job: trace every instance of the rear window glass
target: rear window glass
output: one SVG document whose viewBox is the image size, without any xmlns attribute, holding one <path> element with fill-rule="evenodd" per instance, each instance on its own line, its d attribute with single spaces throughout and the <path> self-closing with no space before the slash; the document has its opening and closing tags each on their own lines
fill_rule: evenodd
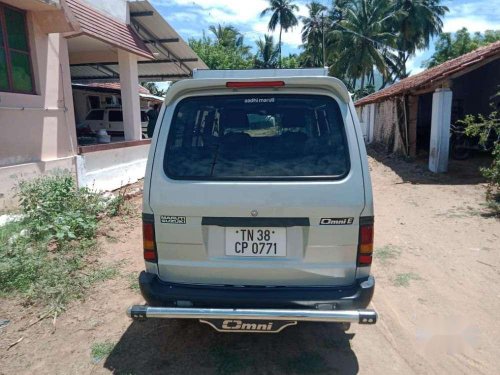
<svg viewBox="0 0 500 375">
<path fill-rule="evenodd" d="M 86 120 L 103 120 L 103 118 L 104 110 L 94 110 L 88 113 L 90 114 L 87 115 Z"/>
<path fill-rule="evenodd" d="M 319 178 L 341 178 L 349 172 L 349 157 L 343 121 L 338 104 L 334 99 L 326 96 L 280 94 L 282 95 L 245 95 L 198 97 L 185 99 L 179 103 L 174 114 L 168 138 L 164 164 L 165 171 L 168 176 L 175 179 L 192 179 L 203 180 Z"/>
<path fill-rule="evenodd" d="M 123 122 L 123 115 L 122 111 L 109 111 L 109 121 L 112 122 Z"/>
</svg>

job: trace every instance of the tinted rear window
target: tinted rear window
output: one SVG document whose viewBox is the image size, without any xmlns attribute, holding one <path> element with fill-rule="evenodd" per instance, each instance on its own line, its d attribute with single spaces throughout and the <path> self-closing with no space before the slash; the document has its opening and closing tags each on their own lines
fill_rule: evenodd
<svg viewBox="0 0 500 375">
<path fill-rule="evenodd" d="M 326 96 L 300 95 L 282 95 L 245 95 L 198 97 L 185 99 L 179 103 L 174 114 L 167 143 L 164 166 L 166 174 L 171 178 L 180 179 L 214 180 L 316 178 L 341 178 L 349 172 L 349 157 L 344 126 L 339 107 L 335 100 Z"/>
<path fill-rule="evenodd" d="M 124 112 L 120 111 L 112 110 L 114 111 L 109 111 L 109 121 L 112 122 L 123 122 L 123 113 Z"/>
<path fill-rule="evenodd" d="M 86 120 L 103 120 L 103 118 L 104 110 L 94 110 L 88 113 L 90 114 L 87 115 Z"/>
</svg>

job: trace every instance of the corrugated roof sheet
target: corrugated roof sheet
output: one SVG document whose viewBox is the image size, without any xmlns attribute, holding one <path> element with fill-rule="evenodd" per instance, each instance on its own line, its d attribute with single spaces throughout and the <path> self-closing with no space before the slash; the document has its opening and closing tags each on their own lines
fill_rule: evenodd
<svg viewBox="0 0 500 375">
<path fill-rule="evenodd" d="M 152 59 L 153 55 L 139 36 L 130 25 L 125 24 L 105 15 L 90 7 L 81 3 L 79 0 L 66 0 L 66 3 L 79 24 L 81 29 L 81 33 L 95 38 L 138 55 Z"/>
<path fill-rule="evenodd" d="M 172 76 L 186 74 L 190 75 L 195 68 L 202 69 L 207 69 L 207 66 L 197 55 L 174 29 L 147 0 L 132 0 L 128 2 L 131 15 L 131 23 L 139 35 L 143 37 L 143 40 L 172 40 L 177 39 L 179 41 L 163 43 L 149 43 L 148 46 L 152 52 L 157 53 L 156 59 L 161 60 L 170 58 L 178 61 L 166 64 L 162 64 L 153 69 L 156 71 L 171 72 Z M 135 17 L 132 15 L 140 13 L 147 14 L 149 11 L 152 15 Z M 148 72 L 144 71 L 144 75 L 149 74 L 155 76 L 155 71 Z M 142 65 L 141 69 L 146 69 Z"/>
<path fill-rule="evenodd" d="M 497 55 L 500 59 L 500 40 L 487 46 L 482 47 L 459 57 L 448 61 L 435 67 L 426 70 L 420 73 L 404 79 L 388 87 L 367 96 L 357 101 L 354 105 L 359 106 L 382 101 L 387 98 L 400 95 L 409 91 L 418 89 L 428 84 L 433 83 L 447 79 L 449 76 L 454 75 L 462 70 L 470 67 L 481 62 L 486 59 Z"/>
<path fill-rule="evenodd" d="M 86 87 L 99 88 L 121 91 L 121 86 L 119 82 L 93 82 L 89 83 L 82 83 L 72 84 L 76 86 L 81 86 L 82 88 Z M 138 91 L 140 94 L 144 94 L 148 95 L 152 93 L 146 88 L 141 85 L 138 85 Z"/>
<path fill-rule="evenodd" d="M 106 40 L 89 33 L 87 29 L 91 28 L 102 31 L 109 35 L 113 34 L 103 17 L 113 22 L 113 27 L 120 28 L 120 38 L 124 38 L 124 27 L 131 32 L 135 40 L 139 39 L 142 48 L 146 48 L 151 59 L 147 61 L 138 61 L 138 73 L 140 81 L 151 81 L 174 80 L 191 77 L 194 69 L 207 69 L 206 65 L 180 36 L 147 0 L 129 0 L 130 20 L 130 25 L 124 25 L 99 13 L 101 19 L 96 22 L 95 10 L 91 10 L 93 14 L 82 12 L 87 6 L 81 4 L 80 0 L 65 0 L 79 15 L 78 20 L 82 26 L 86 28 L 85 34 L 121 48 L 117 43 Z M 93 63 L 71 64 L 71 71 L 72 81 L 87 81 L 104 80 L 110 82 L 118 80 L 119 65 L 116 61 L 97 61 Z"/>
<path fill-rule="evenodd" d="M 121 94 L 121 88 L 120 83 L 114 82 L 92 82 L 90 83 L 72 83 L 72 89 L 78 89 L 100 91 L 101 88 L 103 92 L 109 92 L 114 93 Z M 146 99 L 156 102 L 162 102 L 165 98 L 158 96 L 154 95 L 146 88 L 138 84 L 138 92 L 140 97 Z"/>
</svg>

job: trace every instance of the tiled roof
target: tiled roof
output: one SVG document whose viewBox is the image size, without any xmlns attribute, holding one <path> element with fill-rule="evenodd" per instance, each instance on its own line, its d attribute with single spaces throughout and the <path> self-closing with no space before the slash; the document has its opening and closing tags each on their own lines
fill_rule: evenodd
<svg viewBox="0 0 500 375">
<path fill-rule="evenodd" d="M 359 100 L 354 104 L 358 106 L 382 101 L 387 98 L 399 95 L 422 87 L 428 84 L 437 82 L 446 79 L 450 76 L 481 62 L 486 59 L 495 56 L 500 57 L 500 41 L 499 41 L 477 49 L 471 52 L 424 71 L 420 73 L 404 79 L 388 87 L 367 96 Z"/>
<path fill-rule="evenodd" d="M 66 3 L 80 26 L 81 33 L 100 40 L 104 42 L 133 53 L 148 58 L 153 59 L 154 57 L 141 39 L 133 29 L 128 25 L 105 15 L 88 6 L 83 4 L 78 0 L 66 0 Z"/>
</svg>

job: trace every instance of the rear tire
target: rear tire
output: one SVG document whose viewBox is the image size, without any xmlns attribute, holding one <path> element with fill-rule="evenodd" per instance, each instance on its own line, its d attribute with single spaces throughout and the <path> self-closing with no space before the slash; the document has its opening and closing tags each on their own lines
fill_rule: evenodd
<svg viewBox="0 0 500 375">
<path fill-rule="evenodd" d="M 339 326 L 342 331 L 345 332 L 349 330 L 351 326 L 351 323 L 340 323 Z"/>
<path fill-rule="evenodd" d="M 471 153 L 469 140 L 465 138 L 458 138 L 460 139 L 455 139 L 451 144 L 451 155 L 453 159 L 458 160 L 465 160 L 469 158 Z"/>
</svg>

